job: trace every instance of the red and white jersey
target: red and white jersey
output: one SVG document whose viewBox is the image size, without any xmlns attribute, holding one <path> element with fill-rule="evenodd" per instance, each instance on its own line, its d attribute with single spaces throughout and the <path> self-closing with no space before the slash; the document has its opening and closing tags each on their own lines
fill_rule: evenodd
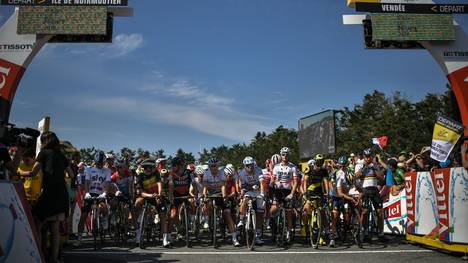
<svg viewBox="0 0 468 263">
<path fill-rule="evenodd" d="M 295 179 L 296 181 L 298 176 L 297 172 L 297 168 L 294 164 L 290 163 L 286 164 L 281 163 L 276 165 L 273 169 L 273 175 L 276 181 L 275 183 L 277 188 L 290 189 L 292 188 L 292 184 Z"/>
</svg>

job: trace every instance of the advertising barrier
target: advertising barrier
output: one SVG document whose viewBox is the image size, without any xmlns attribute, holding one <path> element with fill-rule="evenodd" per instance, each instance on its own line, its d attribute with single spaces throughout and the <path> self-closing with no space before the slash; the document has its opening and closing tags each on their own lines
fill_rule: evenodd
<svg viewBox="0 0 468 263">
<path fill-rule="evenodd" d="M 447 169 L 438 169 L 432 172 L 407 173 L 405 177 L 406 194 L 407 224 L 407 239 L 435 247 L 458 252 L 468 252 L 468 171 L 462 167 Z"/>
<path fill-rule="evenodd" d="M 406 195 L 405 191 L 400 191 L 400 193 L 395 196 L 390 193 L 388 201 L 383 204 L 384 212 L 384 233 L 388 234 L 397 235 L 402 235 L 406 234 L 407 212 Z"/>
<path fill-rule="evenodd" d="M 0 262 L 42 262 L 41 258 L 41 254 L 36 241 L 34 226 L 31 214 L 25 197 L 23 185 L 21 184 L 15 184 L 5 181 L 0 181 L 0 223 Z"/>
</svg>

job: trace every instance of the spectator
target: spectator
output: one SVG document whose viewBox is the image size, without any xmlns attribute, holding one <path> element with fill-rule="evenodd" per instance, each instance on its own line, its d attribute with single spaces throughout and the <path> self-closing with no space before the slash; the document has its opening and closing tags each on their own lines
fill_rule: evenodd
<svg viewBox="0 0 468 263">
<path fill-rule="evenodd" d="M 41 191 L 42 178 L 42 174 L 40 171 L 37 176 L 33 177 L 21 177 L 25 191 L 26 197 L 31 206 L 35 204 Z M 30 148 L 25 150 L 18 168 L 18 175 L 23 173 L 32 171 L 35 161 L 35 150 L 32 148 Z"/>
<path fill-rule="evenodd" d="M 64 176 L 66 172 L 69 177 L 73 177 L 73 172 L 69 166 L 69 162 L 65 156 L 60 150 L 60 143 L 54 132 L 46 132 L 41 135 L 40 139 L 43 146 L 37 158 L 32 171 L 22 173 L 19 175 L 34 177 L 42 170 L 43 175 L 42 192 L 38 199 L 36 204 L 33 209 L 33 214 L 36 220 L 39 239 L 43 244 L 41 234 L 42 228 L 46 222 L 50 225 L 51 238 L 49 260 L 51 262 L 58 262 L 59 247 L 60 243 L 59 223 L 64 220 L 68 210 L 68 195 Z"/>
</svg>

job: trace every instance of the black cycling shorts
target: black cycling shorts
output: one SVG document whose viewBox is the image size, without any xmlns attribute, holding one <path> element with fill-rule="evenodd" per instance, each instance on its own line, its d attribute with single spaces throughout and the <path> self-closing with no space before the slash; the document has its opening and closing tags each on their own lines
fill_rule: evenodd
<svg viewBox="0 0 468 263">
<path fill-rule="evenodd" d="M 283 203 L 285 208 L 290 208 L 291 206 L 291 202 L 289 201 L 285 201 L 285 199 L 290 193 L 291 195 L 291 190 L 289 189 L 274 189 L 273 192 L 273 201 L 275 201 Z"/>
<path fill-rule="evenodd" d="M 363 188 L 363 208 L 368 210 L 372 202 L 373 205 L 375 209 L 382 209 L 383 205 L 378 188 L 374 187 Z"/>
<path fill-rule="evenodd" d="M 345 203 L 343 199 L 343 198 L 332 196 L 332 203 L 333 201 L 332 208 L 333 210 L 337 210 L 340 211 L 343 207 Z"/>
</svg>

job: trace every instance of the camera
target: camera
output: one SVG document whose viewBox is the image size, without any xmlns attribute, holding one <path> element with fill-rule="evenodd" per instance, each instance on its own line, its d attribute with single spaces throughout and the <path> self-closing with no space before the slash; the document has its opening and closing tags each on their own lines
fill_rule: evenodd
<svg viewBox="0 0 468 263">
<path fill-rule="evenodd" d="M 13 146 L 18 146 L 28 148 L 35 147 L 37 139 L 40 135 L 40 131 L 30 128 L 18 128 L 11 124 L 6 125 L 0 125 L 0 141 L 8 147 Z"/>
</svg>

